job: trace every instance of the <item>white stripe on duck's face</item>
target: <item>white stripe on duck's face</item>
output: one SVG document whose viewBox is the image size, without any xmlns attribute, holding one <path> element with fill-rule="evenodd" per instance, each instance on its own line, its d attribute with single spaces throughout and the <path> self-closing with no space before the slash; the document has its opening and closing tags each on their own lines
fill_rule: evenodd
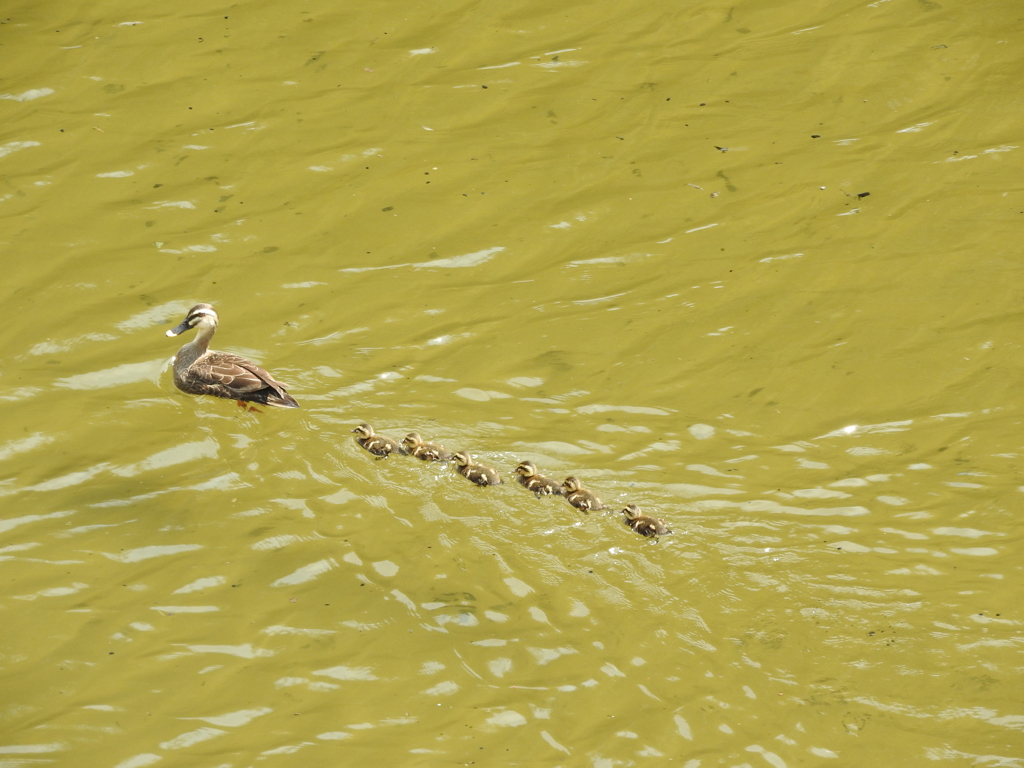
<svg viewBox="0 0 1024 768">
<path fill-rule="evenodd" d="M 217 313 L 211 304 L 198 304 L 191 308 L 188 313 L 186 320 L 192 328 L 205 321 L 210 322 L 216 327 L 219 319 Z"/>
<path fill-rule="evenodd" d="M 205 304 L 199 304 L 190 309 L 184 321 L 174 328 L 166 332 L 166 336 L 176 336 L 201 324 L 211 327 L 216 328 L 219 320 L 218 316 L 215 310 L 211 305 Z"/>
</svg>

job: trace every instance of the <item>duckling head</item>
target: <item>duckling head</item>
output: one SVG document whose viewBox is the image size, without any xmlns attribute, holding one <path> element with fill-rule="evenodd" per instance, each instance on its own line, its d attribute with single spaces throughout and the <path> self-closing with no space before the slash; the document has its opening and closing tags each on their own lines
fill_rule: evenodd
<svg viewBox="0 0 1024 768">
<path fill-rule="evenodd" d="M 403 445 L 411 449 L 415 448 L 423 443 L 421 436 L 415 432 L 409 432 L 402 441 Z"/>
<path fill-rule="evenodd" d="M 628 504 L 622 511 L 622 512 L 627 520 L 635 520 L 641 517 L 642 513 L 639 507 L 634 504 Z"/>
<path fill-rule="evenodd" d="M 578 491 L 582 488 L 582 484 L 578 478 L 574 476 L 570 476 L 565 479 L 562 486 L 566 491 L 570 493 Z"/>
<path fill-rule="evenodd" d="M 452 457 L 453 462 L 460 467 L 464 467 L 469 466 L 472 462 L 472 456 L 466 452 L 457 452 Z"/>
<path fill-rule="evenodd" d="M 179 335 L 184 332 L 202 324 L 206 327 L 216 329 L 219 320 L 217 313 L 212 305 L 204 303 L 200 303 L 192 307 L 188 312 L 184 321 L 174 328 L 166 332 L 167 336 L 171 337 Z"/>
<path fill-rule="evenodd" d="M 534 463 L 529 461 L 523 461 L 516 467 L 515 472 L 524 477 L 531 477 L 537 475 L 537 469 Z"/>
<path fill-rule="evenodd" d="M 362 423 L 352 430 L 352 432 L 364 438 L 372 437 L 374 434 L 373 428 L 367 423 Z"/>
</svg>

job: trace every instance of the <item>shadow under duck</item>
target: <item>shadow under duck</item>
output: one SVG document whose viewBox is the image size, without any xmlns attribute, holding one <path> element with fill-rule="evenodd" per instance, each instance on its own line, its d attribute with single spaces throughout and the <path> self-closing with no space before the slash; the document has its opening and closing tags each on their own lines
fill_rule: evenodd
<svg viewBox="0 0 1024 768">
<path fill-rule="evenodd" d="M 380 459 L 387 458 L 392 452 L 401 455 L 405 455 L 405 451 L 397 441 L 387 436 L 376 434 L 371 426 L 366 423 L 360 423 L 352 432 L 356 434 L 356 440 L 359 445 Z"/>
<path fill-rule="evenodd" d="M 575 476 L 571 476 L 566 478 L 562 485 L 563 494 L 568 502 L 585 513 L 589 513 L 589 511 L 603 510 L 605 507 L 601 500 L 592 492 L 583 487 L 579 479 Z"/>
<path fill-rule="evenodd" d="M 629 504 L 622 510 L 624 524 L 642 536 L 651 537 L 674 533 L 668 527 L 663 519 L 643 514 L 637 505 Z"/>
<path fill-rule="evenodd" d="M 539 497 L 545 495 L 562 495 L 562 486 L 556 481 L 539 474 L 536 465 L 530 461 L 523 461 L 515 469 L 517 482 L 528 490 L 532 491 Z"/>
<path fill-rule="evenodd" d="M 448 461 L 452 459 L 452 453 L 439 444 L 429 442 L 425 442 L 419 434 L 415 432 L 411 432 L 402 440 L 402 444 L 410 455 L 425 461 Z"/>
<path fill-rule="evenodd" d="M 256 403 L 274 407 L 298 408 L 299 404 L 286 390 L 286 385 L 276 380 L 270 373 L 246 358 L 231 353 L 209 350 L 209 345 L 218 327 L 218 316 L 213 305 L 202 303 L 192 306 L 183 322 L 167 332 L 166 336 L 177 336 L 186 331 L 195 328 L 197 332 L 196 338 L 179 349 L 173 361 L 173 372 L 175 387 L 189 394 L 207 395 L 236 400 L 243 408 L 248 403 Z"/>
<path fill-rule="evenodd" d="M 502 484 L 500 476 L 496 469 L 482 464 L 474 463 L 471 454 L 464 452 L 456 452 L 452 458 L 459 473 L 477 485 L 484 486 Z"/>
</svg>

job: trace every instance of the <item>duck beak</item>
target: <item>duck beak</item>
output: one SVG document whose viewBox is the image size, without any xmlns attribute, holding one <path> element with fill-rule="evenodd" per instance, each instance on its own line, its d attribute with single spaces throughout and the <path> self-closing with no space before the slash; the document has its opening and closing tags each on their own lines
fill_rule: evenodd
<svg viewBox="0 0 1024 768">
<path fill-rule="evenodd" d="M 166 332 L 167 337 L 173 337 L 179 335 L 185 331 L 190 329 L 191 326 L 188 323 L 187 319 L 180 324 L 174 328 Z"/>
</svg>

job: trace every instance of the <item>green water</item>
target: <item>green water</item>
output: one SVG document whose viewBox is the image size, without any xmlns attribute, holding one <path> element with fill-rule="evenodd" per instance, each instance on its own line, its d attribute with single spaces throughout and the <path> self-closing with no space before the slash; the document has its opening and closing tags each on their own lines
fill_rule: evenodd
<svg viewBox="0 0 1024 768">
<path fill-rule="evenodd" d="M 0 768 L 46 765 L 98 768 L 398 765 L 663 766 L 931 765 L 1024 767 L 1024 707 L 1021 703 L 1020 355 L 1021 12 L 1017 4 L 915 1 L 748 3 L 325 3 L 167 4 L 10 2 L 0 18 L 0 264 L 0 580 Z M 302 409 L 244 413 L 229 401 L 178 393 L 167 364 L 182 341 L 163 335 L 196 301 L 215 303 L 222 322 L 213 346 L 252 357 L 289 384 Z M 361 420 L 398 439 L 412 429 L 499 468 L 507 484 L 478 489 L 445 465 L 367 455 L 349 432 Z M 577 474 L 610 508 L 584 517 L 559 498 L 536 499 L 510 480 L 524 458 L 557 479 Z M 650 542 L 621 525 L 626 502 L 666 519 L 676 534 Z"/>
</svg>

